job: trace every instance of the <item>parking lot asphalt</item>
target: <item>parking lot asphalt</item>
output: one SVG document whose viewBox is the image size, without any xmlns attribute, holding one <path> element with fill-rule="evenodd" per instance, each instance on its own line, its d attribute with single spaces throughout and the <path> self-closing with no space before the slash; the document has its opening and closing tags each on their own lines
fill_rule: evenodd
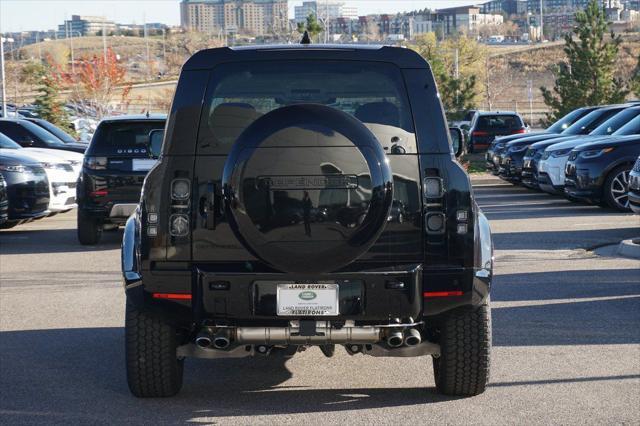
<svg viewBox="0 0 640 426">
<path fill-rule="evenodd" d="M 640 218 L 577 203 L 497 182 L 476 187 L 476 199 L 491 221 L 496 251 L 496 275 L 492 292 L 493 342 L 491 385 L 483 395 L 468 399 L 442 397 L 435 392 L 430 358 L 395 358 L 351 357 L 339 349 L 333 359 L 326 359 L 318 349 L 310 349 L 287 361 L 279 357 L 209 361 L 188 359 L 185 364 L 185 382 L 181 393 L 172 399 L 140 400 L 130 396 L 125 380 L 123 331 L 124 301 L 119 272 L 119 243 L 122 231 L 105 232 L 102 243 L 90 249 L 77 244 L 73 212 L 0 232 L 0 424 L 200 423 L 205 424 L 472 424 L 640 424 L 640 264 L 639 260 L 598 256 L 590 249 L 640 235 Z"/>
</svg>

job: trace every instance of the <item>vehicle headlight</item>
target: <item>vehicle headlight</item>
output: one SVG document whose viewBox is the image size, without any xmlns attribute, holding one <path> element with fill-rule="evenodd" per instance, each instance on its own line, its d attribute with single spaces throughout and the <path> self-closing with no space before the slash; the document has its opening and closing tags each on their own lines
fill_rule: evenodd
<svg viewBox="0 0 640 426">
<path fill-rule="evenodd" d="M 499 143 L 495 145 L 495 149 L 503 149 L 505 145 L 504 143 Z"/>
<path fill-rule="evenodd" d="M 511 153 L 522 152 L 528 149 L 529 147 L 529 145 L 524 145 L 520 146 L 514 146 L 510 148 L 509 149 L 509 150 Z"/>
<path fill-rule="evenodd" d="M 552 151 L 550 154 L 552 154 L 550 155 L 556 158 L 568 156 L 572 149 L 570 148 L 566 149 Z"/>
<path fill-rule="evenodd" d="M 541 157 L 542 160 L 545 160 L 549 158 L 552 154 L 550 151 L 544 151 Z"/>
<path fill-rule="evenodd" d="M 41 164 L 44 169 L 49 170 L 66 170 L 64 164 L 60 163 L 54 163 L 46 162 L 42 162 Z"/>
<path fill-rule="evenodd" d="M 0 165 L 0 171 L 7 172 L 24 173 L 26 170 L 25 166 L 19 165 Z"/>
<path fill-rule="evenodd" d="M 610 152 L 614 150 L 616 148 L 611 147 L 607 148 L 594 150 L 589 150 L 580 152 L 580 157 L 585 159 L 594 158 L 598 157 L 602 155 Z"/>
</svg>

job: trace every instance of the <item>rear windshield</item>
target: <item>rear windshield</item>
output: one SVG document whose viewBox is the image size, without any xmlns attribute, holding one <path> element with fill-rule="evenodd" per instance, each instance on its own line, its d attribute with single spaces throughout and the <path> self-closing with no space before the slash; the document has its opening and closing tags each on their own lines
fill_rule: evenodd
<svg viewBox="0 0 640 426">
<path fill-rule="evenodd" d="M 132 153 L 128 150 L 146 149 L 150 131 L 157 129 L 164 129 L 165 123 L 163 120 L 155 120 L 134 121 L 110 121 L 102 122 L 98 127 L 92 141 L 92 151 L 108 151 L 116 153 Z"/>
<path fill-rule="evenodd" d="M 498 130 L 496 129 L 514 130 L 522 128 L 523 124 L 519 116 L 515 115 L 481 115 L 477 119 L 475 130 Z"/>
<path fill-rule="evenodd" d="M 627 109 L 620 112 L 608 120 L 595 129 L 590 135 L 604 136 L 612 134 L 622 127 L 635 117 L 640 114 L 640 109 L 633 108 Z"/>
<path fill-rule="evenodd" d="M 249 125 L 266 113 L 285 106 L 302 103 L 312 103 L 326 105 L 352 115 L 365 124 L 374 134 L 387 152 L 417 153 L 417 149 L 412 119 L 402 75 L 397 67 L 390 64 L 357 61 L 315 62 L 278 61 L 273 63 L 261 62 L 222 64 L 214 69 L 208 90 L 200 126 L 198 149 L 200 153 L 227 153 L 240 135 Z M 392 145 L 400 145 L 404 150 L 392 150 Z"/>
</svg>

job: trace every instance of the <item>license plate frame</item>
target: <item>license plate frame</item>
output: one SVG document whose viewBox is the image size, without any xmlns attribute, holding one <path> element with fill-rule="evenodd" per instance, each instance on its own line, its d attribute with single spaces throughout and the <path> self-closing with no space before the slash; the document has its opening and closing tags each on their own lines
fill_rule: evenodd
<svg viewBox="0 0 640 426">
<path fill-rule="evenodd" d="M 335 316 L 339 315 L 339 285 L 332 283 L 286 283 L 281 284 L 277 284 L 276 301 L 277 316 L 294 317 L 323 316 Z"/>
</svg>

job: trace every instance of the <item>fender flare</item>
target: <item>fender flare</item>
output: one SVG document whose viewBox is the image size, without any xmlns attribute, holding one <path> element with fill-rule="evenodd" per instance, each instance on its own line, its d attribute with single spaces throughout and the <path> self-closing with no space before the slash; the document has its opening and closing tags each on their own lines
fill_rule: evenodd
<svg viewBox="0 0 640 426">
<path fill-rule="evenodd" d="M 139 207 L 135 213 L 130 216 L 126 223 L 123 236 L 123 240 L 121 250 L 121 269 L 123 277 L 123 283 L 125 290 L 142 285 L 142 275 L 140 274 L 139 261 L 140 228 L 139 211 Z"/>
</svg>

